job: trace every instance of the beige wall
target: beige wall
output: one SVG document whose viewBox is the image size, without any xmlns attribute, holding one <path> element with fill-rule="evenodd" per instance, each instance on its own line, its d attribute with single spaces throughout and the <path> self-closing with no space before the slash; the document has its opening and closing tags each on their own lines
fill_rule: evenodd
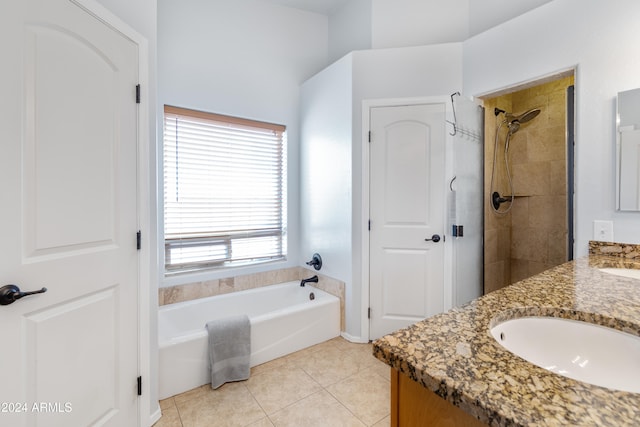
<svg viewBox="0 0 640 427">
<path fill-rule="evenodd" d="M 566 88 L 574 83 L 572 76 L 485 100 L 485 289 L 486 293 L 530 276 L 566 261 L 568 244 L 567 207 L 566 98 Z M 533 108 L 540 108 L 541 112 L 536 118 L 521 127 L 511 138 L 508 152 L 514 190 L 516 197 L 512 208 L 507 214 L 496 214 L 489 205 L 496 126 L 505 116 L 494 116 L 494 107 L 519 114 Z M 498 144 L 497 171 L 494 188 L 503 196 L 510 194 L 506 178 L 503 155 L 507 126 L 501 126 Z M 507 210 L 509 203 L 503 203 L 500 210 Z"/>
</svg>

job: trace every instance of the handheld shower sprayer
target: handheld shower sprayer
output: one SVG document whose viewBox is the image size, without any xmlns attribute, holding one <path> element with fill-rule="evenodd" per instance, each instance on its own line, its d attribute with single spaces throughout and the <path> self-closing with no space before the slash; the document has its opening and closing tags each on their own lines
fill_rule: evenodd
<svg viewBox="0 0 640 427">
<path fill-rule="evenodd" d="M 514 192 L 510 169 L 509 165 L 508 154 L 509 143 L 512 135 L 520 129 L 521 125 L 530 121 L 539 115 L 540 109 L 537 108 L 526 111 L 519 116 L 496 107 L 494 110 L 495 117 L 502 113 L 504 114 L 504 119 L 499 124 L 496 130 L 494 149 L 494 157 L 491 180 L 490 189 L 491 198 L 490 203 L 494 212 L 503 214 L 509 212 L 513 204 L 515 191 Z M 499 131 L 503 124 L 508 128 L 505 142 L 504 155 L 505 169 L 509 185 L 508 191 L 511 192 L 509 196 L 501 197 L 499 192 L 494 190 L 494 179 L 497 160 L 497 155 Z M 509 201 L 509 207 L 504 211 L 498 211 L 501 204 Z"/>
<path fill-rule="evenodd" d="M 529 121 L 536 117 L 540 113 L 540 109 L 533 109 L 516 116 L 511 113 L 505 113 L 505 121 L 507 121 L 507 125 L 509 130 L 509 133 L 512 134 L 518 131 L 520 127 L 520 125 Z"/>
<path fill-rule="evenodd" d="M 540 113 L 540 109 L 532 109 L 525 112 L 517 116 L 512 113 L 503 110 L 496 107 L 494 111 L 495 116 L 497 116 L 502 113 L 503 113 L 505 117 L 503 123 L 506 124 L 510 135 L 519 130 L 521 124 L 528 122 L 534 118 Z"/>
</svg>

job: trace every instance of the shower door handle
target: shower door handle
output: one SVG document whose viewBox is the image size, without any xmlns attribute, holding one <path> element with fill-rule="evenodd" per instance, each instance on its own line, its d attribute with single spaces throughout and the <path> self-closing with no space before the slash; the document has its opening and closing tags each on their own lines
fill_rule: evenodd
<svg viewBox="0 0 640 427">
<path fill-rule="evenodd" d="M 431 236 L 432 237 L 424 240 L 427 241 L 433 241 L 435 243 L 439 242 L 441 239 L 441 237 L 437 234 L 435 234 Z"/>
</svg>

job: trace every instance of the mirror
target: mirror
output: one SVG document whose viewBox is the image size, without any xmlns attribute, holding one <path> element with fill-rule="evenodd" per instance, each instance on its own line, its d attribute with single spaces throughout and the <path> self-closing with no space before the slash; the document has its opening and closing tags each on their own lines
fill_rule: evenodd
<svg viewBox="0 0 640 427">
<path fill-rule="evenodd" d="M 617 168 L 616 209 L 622 211 L 640 211 L 640 89 L 635 89 L 618 93 L 617 104 L 617 137 L 616 146 Z"/>
</svg>

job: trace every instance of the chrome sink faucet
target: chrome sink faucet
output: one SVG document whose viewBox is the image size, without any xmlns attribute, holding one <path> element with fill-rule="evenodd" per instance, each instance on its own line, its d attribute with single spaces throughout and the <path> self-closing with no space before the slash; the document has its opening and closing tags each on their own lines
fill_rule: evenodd
<svg viewBox="0 0 640 427">
<path fill-rule="evenodd" d="M 300 283 L 300 286 L 305 286 L 305 284 L 309 282 L 318 283 L 318 276 L 316 275 L 313 276 L 307 279 L 302 279 Z"/>
</svg>

